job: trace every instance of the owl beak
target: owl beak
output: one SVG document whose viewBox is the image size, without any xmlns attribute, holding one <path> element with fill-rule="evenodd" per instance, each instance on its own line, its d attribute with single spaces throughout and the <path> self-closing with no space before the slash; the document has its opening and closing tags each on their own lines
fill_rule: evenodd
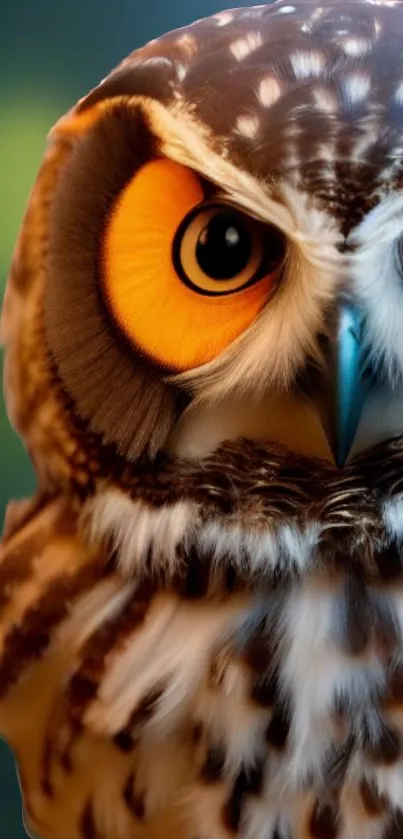
<svg viewBox="0 0 403 839">
<path fill-rule="evenodd" d="M 369 392 L 374 385 L 374 377 L 368 362 L 366 349 L 362 342 L 363 332 L 363 316 L 358 308 L 348 303 L 342 303 L 338 313 L 336 327 L 325 352 L 326 358 L 325 368 L 321 374 L 315 399 L 316 407 L 319 411 L 321 422 L 337 467 L 342 468 L 348 459 L 357 431 L 363 407 Z"/>
</svg>

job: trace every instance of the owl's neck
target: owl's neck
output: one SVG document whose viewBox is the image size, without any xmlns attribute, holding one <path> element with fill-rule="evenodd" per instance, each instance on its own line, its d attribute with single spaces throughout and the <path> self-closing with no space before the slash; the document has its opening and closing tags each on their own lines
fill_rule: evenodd
<svg viewBox="0 0 403 839">
<path fill-rule="evenodd" d="M 199 457 L 212 451 L 223 441 L 240 437 L 281 443 L 296 452 L 327 458 L 331 457 L 327 442 L 318 420 L 312 410 L 301 400 L 292 395 L 273 396 L 268 395 L 252 404 L 249 396 L 226 399 L 219 403 L 203 407 L 199 405 L 190 408 L 181 418 L 168 441 L 168 451 L 172 454 L 190 457 Z"/>
<path fill-rule="evenodd" d="M 317 416 L 304 401 L 293 394 L 274 395 L 268 394 L 258 401 L 252 403 L 249 396 L 227 398 L 219 403 L 203 406 L 197 405 L 191 406 L 178 422 L 169 438 L 166 449 L 170 454 L 197 458 L 209 453 L 224 441 L 241 437 L 278 443 L 298 453 L 332 460 L 327 441 Z M 385 393 L 379 390 L 372 395 L 364 408 L 352 454 L 362 451 L 403 431 L 403 390 Z"/>
</svg>

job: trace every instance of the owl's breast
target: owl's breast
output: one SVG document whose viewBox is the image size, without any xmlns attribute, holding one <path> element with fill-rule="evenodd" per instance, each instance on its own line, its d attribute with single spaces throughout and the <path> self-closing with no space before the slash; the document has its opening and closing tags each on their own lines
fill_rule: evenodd
<svg viewBox="0 0 403 839">
<path fill-rule="evenodd" d="M 219 839 L 234 832 L 242 839 L 294 839 L 396 837 L 402 791 L 401 640 L 403 613 L 399 540 L 400 500 L 383 502 L 383 533 L 373 505 L 360 494 L 356 474 L 347 476 L 350 487 L 335 485 L 330 465 L 306 478 L 304 492 L 318 505 L 319 483 L 326 475 L 333 492 L 322 511 L 323 530 L 297 517 L 304 493 L 298 463 L 282 462 L 279 452 L 247 443 L 227 445 L 217 457 L 226 457 L 226 470 L 219 471 L 214 457 L 197 465 L 186 462 L 142 482 L 143 502 L 116 488 L 99 495 L 92 507 L 92 524 L 101 536 L 97 513 L 111 536 L 112 515 L 125 541 L 115 540 L 114 562 L 107 562 L 101 550 L 85 549 L 75 515 L 62 502 L 43 510 L 2 548 L 0 572 L 3 585 L 0 618 L 0 724 L 17 757 L 29 824 L 44 839 L 108 839 L 159 836 L 179 819 L 184 838 Z M 349 515 L 356 513 L 350 542 L 340 496 L 350 493 Z M 268 500 L 267 473 L 272 477 Z M 249 471 L 242 462 L 247 452 Z"/>
<path fill-rule="evenodd" d="M 402 744 L 401 595 L 367 585 L 350 576 L 313 574 L 310 579 L 278 588 L 261 597 L 236 594 L 210 598 L 159 596 L 149 602 L 140 624 L 113 595 L 106 606 L 104 596 L 86 600 L 87 616 L 99 629 L 89 632 L 72 668 L 59 667 L 64 659 L 58 646 L 28 682 L 30 700 L 38 710 L 28 725 L 25 709 L 23 731 L 13 737 L 30 823 L 43 839 L 62 836 L 69 839 L 159 837 L 179 828 L 184 839 L 194 835 L 216 839 L 229 835 L 289 839 L 354 839 L 358 836 L 395 838 L 402 792 Z M 26 695 L 21 684 L 13 699 L 26 709 Z M 80 609 L 71 617 L 79 647 Z M 107 633 L 111 620 L 115 633 Z"/>
</svg>

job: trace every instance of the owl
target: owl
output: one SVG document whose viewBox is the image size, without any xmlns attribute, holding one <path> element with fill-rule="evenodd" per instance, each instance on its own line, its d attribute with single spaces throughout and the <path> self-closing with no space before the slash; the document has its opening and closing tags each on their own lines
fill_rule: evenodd
<svg viewBox="0 0 403 839">
<path fill-rule="evenodd" d="M 403 839 L 403 3 L 395 0 L 280 0 L 273 4 L 225 11 L 157 39 L 130 55 L 53 127 L 16 247 L 2 313 L 6 399 L 10 418 L 32 460 L 38 484 L 34 497 L 8 508 L 0 557 L 0 730 L 16 754 L 28 832 L 48 839 Z"/>
</svg>

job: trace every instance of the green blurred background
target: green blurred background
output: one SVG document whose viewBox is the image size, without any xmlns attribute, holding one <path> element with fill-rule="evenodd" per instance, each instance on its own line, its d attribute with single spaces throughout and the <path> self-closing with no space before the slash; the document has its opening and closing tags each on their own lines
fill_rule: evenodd
<svg viewBox="0 0 403 839">
<path fill-rule="evenodd" d="M 53 0 L 0 0 L 0 294 L 4 291 L 13 246 L 29 192 L 42 156 L 46 134 L 57 118 L 102 78 L 127 53 L 159 34 L 228 7 L 248 5 L 247 0 L 169 0 Z M 0 503 L 2 520 L 8 499 L 32 493 L 34 481 L 28 460 L 21 445 L 8 424 L 3 402 L 0 408 Z M 0 742 L 0 839 L 23 839 L 27 836 L 22 828 L 20 795 L 11 755 Z"/>
</svg>

